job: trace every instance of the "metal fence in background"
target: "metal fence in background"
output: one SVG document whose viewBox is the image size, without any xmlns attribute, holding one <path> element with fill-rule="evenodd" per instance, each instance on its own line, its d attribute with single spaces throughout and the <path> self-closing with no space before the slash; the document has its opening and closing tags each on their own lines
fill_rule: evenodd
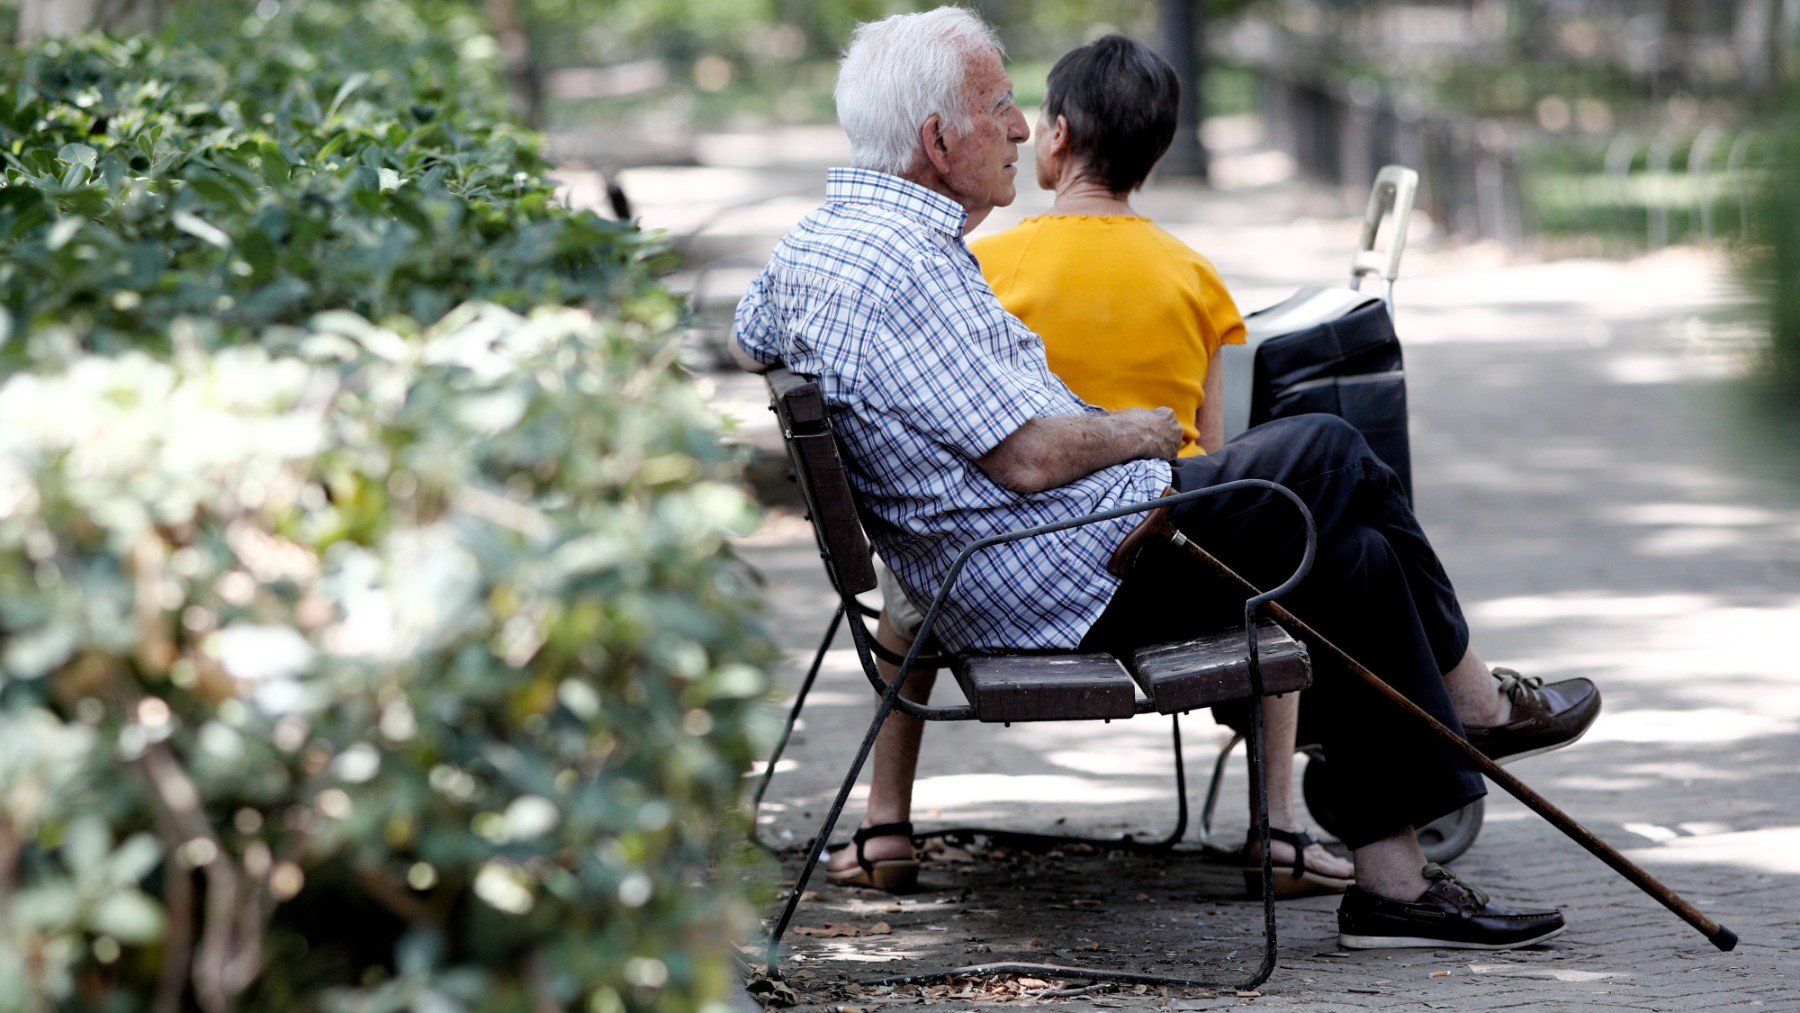
<svg viewBox="0 0 1800 1013">
<path fill-rule="evenodd" d="M 1260 73 L 1260 104 L 1272 145 L 1288 153 L 1306 176 L 1342 186 L 1351 200 L 1360 200 L 1382 165 L 1398 162 L 1421 172 L 1418 207 L 1456 238 L 1494 240 L 1515 248 L 1558 239 L 1577 239 L 1605 253 L 1660 248 L 1676 243 L 1732 241 L 1742 236 L 1751 215 L 1755 191 L 1768 171 L 1769 138 L 1755 127 L 1710 123 L 1621 130 L 1601 136 L 1555 134 L 1529 123 L 1445 115 L 1385 93 L 1367 79 L 1340 86 L 1265 68 Z"/>
</svg>

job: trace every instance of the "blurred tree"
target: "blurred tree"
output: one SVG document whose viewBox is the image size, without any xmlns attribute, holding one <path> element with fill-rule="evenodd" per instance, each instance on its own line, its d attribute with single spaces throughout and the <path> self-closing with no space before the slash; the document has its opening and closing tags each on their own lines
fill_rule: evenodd
<svg viewBox="0 0 1800 1013">
<path fill-rule="evenodd" d="M 167 0 L 20 0 L 19 44 L 26 47 L 42 39 L 63 37 L 87 30 L 114 31 L 131 31 L 159 27 L 167 5 Z"/>
<path fill-rule="evenodd" d="M 543 123 L 544 77 L 533 45 L 527 12 L 519 0 L 485 0 L 490 23 L 504 55 L 504 71 L 521 119 L 532 129 L 540 129 Z"/>
<path fill-rule="evenodd" d="M 1176 134 L 1161 167 L 1164 172 L 1206 180 L 1209 176 L 1209 158 L 1199 131 L 1204 105 L 1203 83 L 1204 21 L 1198 0 L 1158 0 L 1158 47 L 1174 68 L 1182 86 L 1181 102 Z"/>
<path fill-rule="evenodd" d="M 1177 130 L 1170 149 L 1160 168 L 1164 172 L 1207 180 L 1210 173 L 1210 159 L 1199 131 L 1206 103 L 1203 88 L 1205 73 L 1206 30 L 1209 19 L 1215 20 L 1235 13 L 1248 6 L 1254 0 L 1157 0 L 1158 50 L 1173 66 L 1182 84 L 1182 99 Z"/>
<path fill-rule="evenodd" d="M 1786 52 L 1793 33 L 1795 5 L 1778 0 L 1737 0 L 1733 40 L 1740 76 L 1748 93 L 1759 98 L 1773 94 L 1784 78 Z"/>
</svg>

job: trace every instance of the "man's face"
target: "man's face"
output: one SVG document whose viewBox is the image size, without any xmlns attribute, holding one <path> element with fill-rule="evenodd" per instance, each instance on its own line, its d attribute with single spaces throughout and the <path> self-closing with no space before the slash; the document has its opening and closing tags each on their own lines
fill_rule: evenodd
<svg viewBox="0 0 1800 1013">
<path fill-rule="evenodd" d="M 996 51 L 985 49 L 969 58 L 968 85 L 972 99 L 970 131 L 962 136 L 943 131 L 948 166 L 943 175 L 951 195 L 968 211 L 972 220 L 983 218 L 992 208 L 1010 205 L 1016 196 L 1018 145 L 1029 138 L 1028 122 L 1014 102 L 1011 82 Z"/>
</svg>

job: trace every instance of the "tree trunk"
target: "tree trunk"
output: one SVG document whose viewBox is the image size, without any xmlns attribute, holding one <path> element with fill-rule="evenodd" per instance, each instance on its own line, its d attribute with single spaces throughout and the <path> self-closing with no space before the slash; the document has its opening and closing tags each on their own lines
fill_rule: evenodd
<svg viewBox="0 0 1800 1013">
<path fill-rule="evenodd" d="M 29 46 L 45 39 L 65 37 L 85 31 L 127 33 L 153 30 L 160 27 L 168 0 L 20 0 L 19 45 Z"/>
<path fill-rule="evenodd" d="M 1665 100 L 1676 92 L 1689 90 L 1691 77 L 1688 56 L 1691 51 L 1698 24 L 1697 12 L 1692 0 L 1662 0 L 1662 27 L 1658 43 L 1658 61 L 1652 98 Z"/>
<path fill-rule="evenodd" d="M 1197 0 L 1158 0 L 1160 51 L 1173 67 L 1181 83 L 1182 91 L 1177 129 L 1170 149 L 1160 166 L 1163 171 L 1171 174 L 1194 177 L 1206 182 L 1209 175 L 1209 159 L 1200 132 L 1205 106 L 1203 86 L 1204 66 L 1204 14 Z"/>
<path fill-rule="evenodd" d="M 518 0 L 487 0 L 490 21 L 504 55 L 507 80 L 521 116 L 531 129 L 541 129 L 543 125 L 544 88 L 543 77 L 533 47 L 525 15 Z"/>
<path fill-rule="evenodd" d="M 1734 49 L 1741 77 L 1747 93 L 1760 98 L 1772 94 L 1782 81 L 1787 38 L 1783 0 L 1738 0 L 1733 36 Z"/>
</svg>

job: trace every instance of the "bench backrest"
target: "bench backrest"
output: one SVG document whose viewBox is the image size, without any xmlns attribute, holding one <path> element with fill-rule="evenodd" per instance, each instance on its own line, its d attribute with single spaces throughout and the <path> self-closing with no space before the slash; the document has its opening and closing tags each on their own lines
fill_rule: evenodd
<svg viewBox="0 0 1800 1013">
<path fill-rule="evenodd" d="M 766 374 L 779 424 L 828 574 L 841 594 L 853 595 L 875 588 L 876 578 L 870 547 L 857 512 L 854 498 L 818 384 L 780 367 Z"/>
</svg>

